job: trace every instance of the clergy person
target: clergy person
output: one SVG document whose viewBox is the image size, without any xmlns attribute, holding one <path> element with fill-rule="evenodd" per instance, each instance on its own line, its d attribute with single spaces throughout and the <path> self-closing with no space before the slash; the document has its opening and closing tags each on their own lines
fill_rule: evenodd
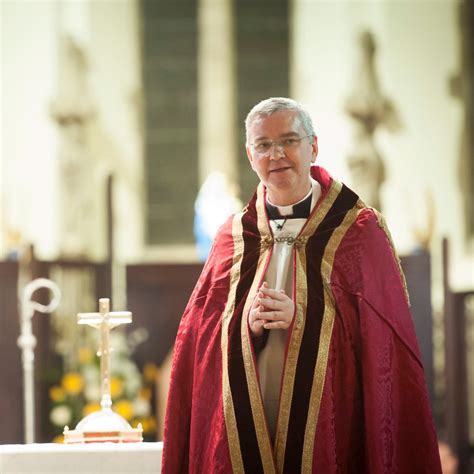
<svg viewBox="0 0 474 474">
<path fill-rule="evenodd" d="M 354 192 L 315 164 L 319 146 L 310 116 L 300 104 L 288 98 L 270 98 L 255 105 L 246 118 L 247 156 L 260 181 L 257 191 L 242 212 L 231 216 L 218 232 L 213 247 L 182 318 L 176 341 L 164 432 L 163 473 L 264 473 L 441 473 L 437 445 L 404 278 L 384 219 L 377 211 L 366 206 Z"/>
</svg>

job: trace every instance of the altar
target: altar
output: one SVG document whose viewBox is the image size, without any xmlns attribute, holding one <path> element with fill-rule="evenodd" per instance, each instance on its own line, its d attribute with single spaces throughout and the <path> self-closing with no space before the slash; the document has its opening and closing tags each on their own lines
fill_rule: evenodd
<svg viewBox="0 0 474 474">
<path fill-rule="evenodd" d="M 57 473 L 92 474 L 101 474 L 105 473 L 124 474 L 160 473 L 163 442 L 144 442 L 142 443 L 96 443 L 73 445 L 44 443 L 40 444 L 12 445 L 0 445 L 0 474 L 53 474 Z"/>
</svg>

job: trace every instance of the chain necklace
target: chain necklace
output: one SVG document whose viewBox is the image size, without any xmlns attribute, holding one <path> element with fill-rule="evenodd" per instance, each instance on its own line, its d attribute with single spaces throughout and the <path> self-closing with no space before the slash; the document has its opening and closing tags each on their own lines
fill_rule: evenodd
<svg viewBox="0 0 474 474">
<path fill-rule="evenodd" d="M 289 218 L 285 218 L 281 224 L 279 224 L 275 221 L 276 228 L 280 231 L 282 230 L 288 219 Z"/>
</svg>

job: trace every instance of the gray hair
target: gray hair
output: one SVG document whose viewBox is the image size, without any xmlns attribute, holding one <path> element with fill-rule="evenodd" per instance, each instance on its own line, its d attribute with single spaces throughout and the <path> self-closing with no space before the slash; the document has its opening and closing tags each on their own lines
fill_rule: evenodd
<svg viewBox="0 0 474 474">
<path fill-rule="evenodd" d="M 264 100 L 256 104 L 250 111 L 245 119 L 246 137 L 246 143 L 248 144 L 250 128 L 254 120 L 258 117 L 267 117 L 278 111 L 286 110 L 296 112 L 301 122 L 306 134 L 314 136 L 316 135 L 311 117 L 307 110 L 299 103 L 293 99 L 281 97 L 273 97 Z"/>
</svg>

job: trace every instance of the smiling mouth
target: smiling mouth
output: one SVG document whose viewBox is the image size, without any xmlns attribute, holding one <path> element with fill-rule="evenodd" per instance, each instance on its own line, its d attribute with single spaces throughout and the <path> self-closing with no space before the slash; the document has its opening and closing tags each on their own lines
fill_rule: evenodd
<svg viewBox="0 0 474 474">
<path fill-rule="evenodd" d="M 283 172 L 290 169 L 290 167 L 282 167 L 274 169 L 273 169 L 268 172 L 272 173 L 278 173 Z"/>
</svg>

